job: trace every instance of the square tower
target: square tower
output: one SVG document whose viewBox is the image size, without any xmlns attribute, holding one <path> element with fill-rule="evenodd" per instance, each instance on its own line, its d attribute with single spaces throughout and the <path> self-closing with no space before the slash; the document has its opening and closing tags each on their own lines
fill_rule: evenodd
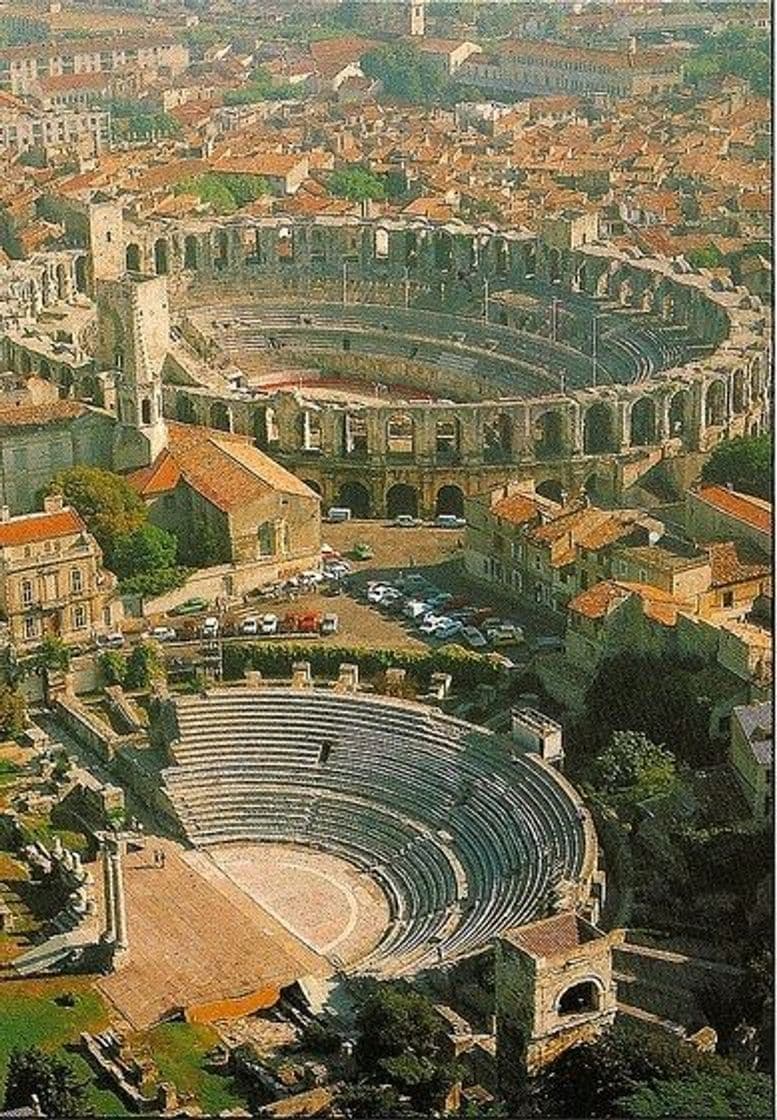
<svg viewBox="0 0 777 1120">
<path fill-rule="evenodd" d="M 88 208 L 89 242 L 92 285 L 96 289 L 99 280 L 116 280 L 123 276 L 125 269 L 125 255 L 123 221 L 123 213 L 121 205 L 111 201 L 92 203 Z"/>
<path fill-rule="evenodd" d="M 409 0 L 409 35 L 416 37 L 423 37 L 425 33 L 425 0 Z"/>
</svg>

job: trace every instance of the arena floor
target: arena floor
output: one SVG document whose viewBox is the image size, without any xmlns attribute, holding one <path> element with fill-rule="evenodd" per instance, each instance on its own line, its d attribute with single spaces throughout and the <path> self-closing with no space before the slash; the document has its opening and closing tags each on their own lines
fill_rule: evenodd
<svg viewBox="0 0 777 1120">
<path fill-rule="evenodd" d="M 185 1007 L 244 996 L 265 988 L 279 988 L 304 975 L 326 976 L 332 973 L 332 966 L 238 886 L 242 873 L 225 874 L 206 852 L 190 850 L 169 841 L 148 836 L 145 850 L 129 853 L 123 862 L 129 945 L 127 956 L 116 972 L 97 981 L 99 989 L 134 1030 L 142 1030 Z M 153 849 L 165 850 L 165 867 L 154 866 Z M 281 875 L 274 896 L 280 913 Z M 338 935 L 321 926 L 324 942 Z M 256 879 L 256 873 L 250 869 L 242 874 L 246 880 Z M 303 932 L 316 933 L 313 926 Z"/>
</svg>

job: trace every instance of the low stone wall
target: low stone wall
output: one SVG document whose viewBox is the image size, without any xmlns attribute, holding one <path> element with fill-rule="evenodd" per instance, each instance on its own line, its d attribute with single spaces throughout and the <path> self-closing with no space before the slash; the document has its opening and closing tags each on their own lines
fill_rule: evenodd
<svg viewBox="0 0 777 1120">
<path fill-rule="evenodd" d="M 53 705 L 57 717 L 76 739 L 84 743 L 106 762 L 113 761 L 123 738 L 118 735 L 71 692 L 63 691 L 54 698 Z"/>
</svg>

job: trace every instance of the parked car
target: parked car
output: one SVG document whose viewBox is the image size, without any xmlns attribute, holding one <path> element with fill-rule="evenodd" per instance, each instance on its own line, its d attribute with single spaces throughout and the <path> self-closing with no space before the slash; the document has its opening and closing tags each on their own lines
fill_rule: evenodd
<svg viewBox="0 0 777 1120">
<path fill-rule="evenodd" d="M 473 625 L 463 627 L 462 636 L 466 642 L 471 648 L 478 649 L 483 648 L 487 646 L 487 641 L 482 632 Z"/>
<path fill-rule="evenodd" d="M 370 544 L 366 542 L 357 542 L 352 549 L 352 556 L 358 561 L 366 561 L 374 558 L 374 552 Z"/>
<path fill-rule="evenodd" d="M 259 620 L 259 632 L 263 635 L 272 635 L 276 634 L 278 630 L 279 622 L 277 615 L 270 613 L 265 613 Z"/>
<path fill-rule="evenodd" d="M 170 612 L 175 615 L 186 615 L 199 613 L 207 608 L 208 604 L 206 600 L 201 598 L 190 598 L 180 604 Z"/>
<path fill-rule="evenodd" d="M 449 514 L 439 514 L 435 520 L 435 527 L 445 529 L 462 529 L 466 527 L 466 522 L 464 518 Z"/>
<path fill-rule="evenodd" d="M 394 590 L 389 584 L 382 583 L 368 585 L 366 597 L 369 602 L 376 605 L 382 601 L 387 592 Z"/>
<path fill-rule="evenodd" d="M 248 617 L 241 622 L 240 627 L 240 633 L 247 636 L 259 634 L 259 620 L 255 617 Z"/>
<path fill-rule="evenodd" d="M 299 579 L 301 583 L 311 585 L 316 585 L 322 582 L 325 577 L 323 572 L 318 570 L 311 569 L 300 572 Z"/>
<path fill-rule="evenodd" d="M 332 597 L 338 596 L 342 594 L 342 590 L 340 582 L 337 578 L 329 578 L 323 588 L 323 593 L 325 596 Z"/>
<path fill-rule="evenodd" d="M 409 599 L 405 605 L 404 614 L 412 620 L 422 620 L 431 610 L 430 605 L 424 601 L 416 599 Z"/>
<path fill-rule="evenodd" d="M 201 636 L 206 639 L 214 639 L 218 637 L 220 629 L 219 620 L 214 616 L 207 616 L 203 621 L 201 628 Z"/>
<path fill-rule="evenodd" d="M 338 615 L 334 613 L 327 613 L 321 618 L 320 631 L 321 635 L 329 635 L 338 633 L 339 621 Z"/>
<path fill-rule="evenodd" d="M 125 643 L 124 635 L 119 631 L 113 631 L 97 637 L 97 645 L 103 648 L 112 649 L 121 648 Z"/>
<path fill-rule="evenodd" d="M 400 514 L 394 519 L 393 524 L 395 527 L 404 528 L 411 528 L 421 526 L 421 520 L 408 514 Z"/>
<path fill-rule="evenodd" d="M 326 520 L 331 523 L 337 523 L 351 520 L 352 516 L 352 512 L 350 508 L 342 507 L 330 507 L 328 511 Z"/>
<path fill-rule="evenodd" d="M 421 621 L 418 627 L 419 633 L 429 636 L 433 635 L 444 625 L 451 620 L 442 617 L 429 612 Z"/>
<path fill-rule="evenodd" d="M 534 641 L 533 646 L 534 650 L 539 651 L 544 651 L 563 650 L 565 646 L 564 638 L 560 636 L 549 636 L 540 636 Z"/>
<path fill-rule="evenodd" d="M 351 573 L 351 566 L 345 561 L 340 560 L 331 563 L 327 563 L 324 569 L 324 574 L 327 578 L 334 579 L 341 579 Z"/>
<path fill-rule="evenodd" d="M 150 628 L 149 637 L 157 641 L 162 642 L 175 641 L 178 635 L 175 629 L 168 626 L 161 625 Z"/>
<path fill-rule="evenodd" d="M 306 612 L 298 616 L 298 631 L 301 633 L 316 633 L 320 632 L 321 624 L 321 615 L 316 612 Z"/>
<path fill-rule="evenodd" d="M 522 629 L 513 623 L 506 622 L 498 625 L 487 630 L 487 635 L 492 643 L 497 645 L 512 644 L 517 644 L 524 641 L 524 635 Z"/>
<path fill-rule="evenodd" d="M 463 627 L 462 622 L 446 617 L 445 617 L 432 636 L 437 640 L 442 641 L 447 641 L 461 634 Z"/>
</svg>

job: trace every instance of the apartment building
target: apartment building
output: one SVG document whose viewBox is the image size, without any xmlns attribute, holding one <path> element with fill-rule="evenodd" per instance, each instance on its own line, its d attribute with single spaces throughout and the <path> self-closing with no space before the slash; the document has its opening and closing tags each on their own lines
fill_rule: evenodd
<svg viewBox="0 0 777 1120">
<path fill-rule="evenodd" d="M 0 49 L 0 89 L 19 96 L 34 93 L 41 78 L 61 75 L 112 72 L 123 69 L 163 72 L 175 77 L 189 66 L 189 52 L 186 46 L 170 37 L 143 38 L 118 36 L 107 40 L 87 39 L 45 44 L 34 43 Z"/>
<path fill-rule="evenodd" d="M 88 640 L 93 635 L 113 628 L 120 617 L 121 604 L 115 593 L 116 577 L 102 568 L 102 552 L 75 510 L 64 506 L 60 496 L 46 498 L 43 511 L 11 517 L 6 506 L 0 512 L 0 613 L 8 626 L 8 635 L 13 645 L 22 650 L 36 645 L 47 636 L 54 635 L 72 643 Z"/>
<path fill-rule="evenodd" d="M 604 50 L 527 40 L 510 40 L 499 46 L 495 53 L 472 54 L 459 68 L 458 76 L 486 93 L 520 95 L 567 94 L 603 94 L 625 97 L 663 92 L 680 84 L 682 80 L 682 65 L 678 54 L 670 51 L 638 51 L 632 42 L 625 50 Z"/>
<path fill-rule="evenodd" d="M 33 150 L 41 150 L 49 154 L 62 151 L 72 155 L 75 151 L 84 156 L 97 156 L 111 145 L 111 114 L 107 111 L 95 109 L 65 109 L 39 110 L 29 107 L 22 109 L 4 109 L 0 107 L 0 153 L 20 155 Z"/>
</svg>

